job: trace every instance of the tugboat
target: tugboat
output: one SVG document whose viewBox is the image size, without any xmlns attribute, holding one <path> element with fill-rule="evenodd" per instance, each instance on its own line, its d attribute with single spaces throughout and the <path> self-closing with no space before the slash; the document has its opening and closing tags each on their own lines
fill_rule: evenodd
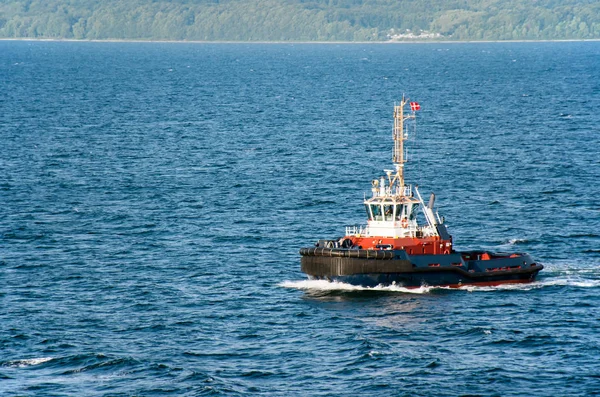
<svg viewBox="0 0 600 397">
<path fill-rule="evenodd" d="M 453 240 L 442 218 L 434 209 L 435 194 L 431 194 L 427 206 L 423 200 L 417 187 L 405 183 L 404 170 L 406 160 L 404 144 L 408 136 L 405 121 L 417 119 L 415 111 L 420 110 L 420 105 L 403 97 L 399 105 L 394 105 L 393 150 L 394 170 L 384 170 L 386 175 L 372 181 L 372 197 L 364 200 L 368 221 L 365 227 L 347 227 L 343 238 L 318 240 L 314 247 L 300 249 L 301 261 L 301 270 L 313 279 L 333 281 L 366 287 L 395 285 L 408 288 L 416 288 L 424 286 L 440 286 L 454 288 L 470 285 L 489 286 L 511 283 L 530 283 L 544 266 L 534 261 L 527 253 L 501 253 L 482 250 L 457 252 L 453 248 Z M 411 113 L 404 111 L 406 104 L 410 105 Z"/>
</svg>

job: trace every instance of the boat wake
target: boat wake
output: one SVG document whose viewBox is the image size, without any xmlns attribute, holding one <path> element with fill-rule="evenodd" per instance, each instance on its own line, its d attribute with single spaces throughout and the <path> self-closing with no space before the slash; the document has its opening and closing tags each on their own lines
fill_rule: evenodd
<svg viewBox="0 0 600 397">
<path fill-rule="evenodd" d="M 464 286 L 457 289 L 460 290 L 465 290 L 470 292 L 485 291 L 500 291 L 513 290 L 526 291 L 549 287 L 562 287 L 585 288 L 600 288 L 600 279 L 587 279 L 579 277 L 560 276 L 556 278 L 552 277 L 525 284 L 504 284 L 496 286 Z"/>
<path fill-rule="evenodd" d="M 407 288 L 396 285 L 384 286 L 380 285 L 375 287 L 367 287 L 359 286 L 338 282 L 332 282 L 324 280 L 303 280 L 299 281 L 284 281 L 278 285 L 282 287 L 307 291 L 317 291 L 321 292 L 332 291 L 369 291 L 388 292 L 418 294 L 422 294 L 429 293 L 434 287 L 423 286 L 418 288 Z"/>
<path fill-rule="evenodd" d="M 369 287 L 358 286 L 339 282 L 332 282 L 324 280 L 313 280 L 285 281 L 279 284 L 280 287 L 309 291 L 319 292 L 338 291 L 346 292 L 359 291 L 369 291 L 416 294 L 427 294 L 437 290 L 446 290 L 476 292 L 511 291 L 526 291 L 544 288 L 553 287 L 594 288 L 600 288 L 600 278 L 591 278 L 583 277 L 579 274 L 562 274 L 555 277 L 550 276 L 531 283 L 503 284 L 496 286 L 485 286 L 467 285 L 457 288 L 434 286 L 423 286 L 416 288 L 408 288 L 397 285 Z"/>
</svg>

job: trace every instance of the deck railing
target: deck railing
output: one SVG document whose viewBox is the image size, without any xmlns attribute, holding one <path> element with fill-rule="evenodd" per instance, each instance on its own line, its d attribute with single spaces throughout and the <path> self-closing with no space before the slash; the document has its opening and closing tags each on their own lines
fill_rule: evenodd
<svg viewBox="0 0 600 397">
<path fill-rule="evenodd" d="M 351 235 L 361 235 L 365 233 L 365 228 L 362 226 L 350 226 L 346 227 L 346 236 Z"/>
</svg>

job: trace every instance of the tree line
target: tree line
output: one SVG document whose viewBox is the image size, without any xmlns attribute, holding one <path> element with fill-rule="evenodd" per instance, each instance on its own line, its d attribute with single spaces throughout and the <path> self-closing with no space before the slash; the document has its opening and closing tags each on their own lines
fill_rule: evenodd
<svg viewBox="0 0 600 397">
<path fill-rule="evenodd" d="M 104 39 L 230 41 L 378 41 L 415 39 L 464 40 L 600 39 L 600 2 L 593 0 L 319 0 L 107 0 L 100 2 L 93 0 L 4 0 L 0 5 L 0 38 L 40 38 L 98 40 Z"/>
</svg>

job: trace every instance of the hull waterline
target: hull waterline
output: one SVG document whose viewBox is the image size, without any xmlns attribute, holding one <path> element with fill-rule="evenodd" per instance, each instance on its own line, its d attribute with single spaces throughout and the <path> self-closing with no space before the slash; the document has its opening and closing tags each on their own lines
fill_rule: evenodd
<svg viewBox="0 0 600 397">
<path fill-rule="evenodd" d="M 474 253 L 457 253 L 446 255 L 420 255 L 410 256 L 402 251 L 387 251 L 389 258 L 364 258 L 341 256 L 304 255 L 301 259 L 301 270 L 312 278 L 368 287 L 395 285 L 408 288 L 417 288 L 423 286 L 441 286 L 455 288 L 469 285 L 492 286 L 510 283 L 529 283 L 534 281 L 539 271 L 543 269 L 543 265 L 536 263 L 528 254 L 489 254 L 490 259 L 463 260 L 467 257 L 471 257 Z M 345 255 L 359 255 L 348 250 Z M 335 254 L 340 255 L 339 249 Z"/>
</svg>

